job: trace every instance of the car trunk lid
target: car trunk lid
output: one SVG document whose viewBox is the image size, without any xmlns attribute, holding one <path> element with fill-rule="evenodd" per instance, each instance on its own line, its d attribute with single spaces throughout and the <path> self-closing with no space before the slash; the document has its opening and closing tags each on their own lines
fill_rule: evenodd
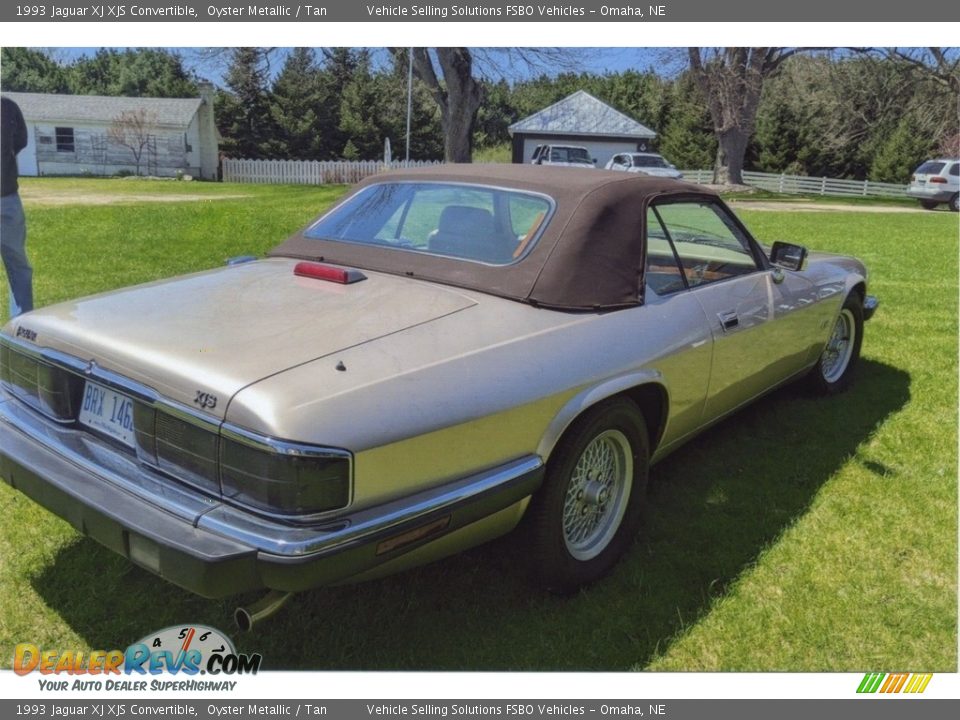
<svg viewBox="0 0 960 720">
<path fill-rule="evenodd" d="M 367 272 L 366 279 L 348 285 L 294 274 L 295 260 L 275 258 L 152 283 L 52 306 L 17 318 L 6 331 L 32 340 L 38 346 L 56 349 L 148 386 L 164 396 L 192 407 L 203 393 L 207 412 L 222 418 L 230 398 L 243 387 L 277 373 L 468 308 L 476 302 L 453 289 L 389 275 Z M 216 407 L 210 407 L 210 397 L 216 398 Z"/>
</svg>

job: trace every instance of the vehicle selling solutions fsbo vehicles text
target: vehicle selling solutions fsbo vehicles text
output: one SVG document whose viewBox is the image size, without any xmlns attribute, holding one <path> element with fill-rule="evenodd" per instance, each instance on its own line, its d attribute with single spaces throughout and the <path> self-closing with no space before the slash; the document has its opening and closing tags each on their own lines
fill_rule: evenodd
<svg viewBox="0 0 960 720">
<path fill-rule="evenodd" d="M 507 5 L 503 7 L 491 7 L 456 5 L 445 6 L 437 5 L 377 5 L 369 4 L 365 6 L 369 17 L 428 17 L 445 19 L 449 17 L 527 17 L 536 15 L 542 17 L 572 17 L 585 16 L 587 12 L 584 7 L 569 5 Z"/>
</svg>

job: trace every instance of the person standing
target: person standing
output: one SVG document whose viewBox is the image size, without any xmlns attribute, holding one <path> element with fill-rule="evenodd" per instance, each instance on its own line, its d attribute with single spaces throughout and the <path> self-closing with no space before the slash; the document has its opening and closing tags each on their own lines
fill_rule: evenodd
<svg viewBox="0 0 960 720">
<path fill-rule="evenodd" d="M 10 286 L 10 313 L 11 318 L 33 309 L 32 270 L 26 255 L 26 228 L 24 212 L 18 192 L 18 172 L 16 156 L 27 144 L 27 129 L 21 112 L 16 103 L 6 97 L 0 97 L 0 169 L 0 252 Z"/>
</svg>

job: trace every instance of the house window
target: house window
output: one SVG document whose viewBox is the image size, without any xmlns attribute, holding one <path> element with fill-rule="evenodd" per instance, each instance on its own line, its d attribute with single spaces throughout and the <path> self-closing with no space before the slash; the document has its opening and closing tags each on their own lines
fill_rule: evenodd
<svg viewBox="0 0 960 720">
<path fill-rule="evenodd" d="M 70 127 L 56 127 L 55 130 L 57 150 L 59 152 L 75 152 L 74 129 Z"/>
</svg>

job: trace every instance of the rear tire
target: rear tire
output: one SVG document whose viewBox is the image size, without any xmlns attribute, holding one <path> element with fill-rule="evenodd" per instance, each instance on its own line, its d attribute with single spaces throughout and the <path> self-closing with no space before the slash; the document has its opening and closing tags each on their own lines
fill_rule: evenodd
<svg viewBox="0 0 960 720">
<path fill-rule="evenodd" d="M 936 201 L 926 200 L 920 200 L 919 202 L 922 208 L 929 210 L 932 210 L 936 208 L 938 204 Z"/>
<path fill-rule="evenodd" d="M 863 333 L 863 310 L 861 297 L 853 291 L 846 299 L 834 323 L 830 338 L 820 357 L 808 376 L 808 386 L 817 395 L 832 395 L 846 390 L 852 382 L 855 368 L 859 359 Z"/>
<path fill-rule="evenodd" d="M 649 443 L 644 416 L 632 401 L 622 397 L 609 400 L 590 409 L 574 422 L 561 439 L 548 462 L 544 485 L 532 500 L 526 519 L 530 540 L 532 570 L 543 585 L 556 592 L 569 593 L 604 576 L 625 553 L 639 528 L 648 475 Z"/>
<path fill-rule="evenodd" d="M 951 198 L 948 204 L 951 211 L 956 212 L 960 211 L 960 193 L 957 193 Z"/>
</svg>

